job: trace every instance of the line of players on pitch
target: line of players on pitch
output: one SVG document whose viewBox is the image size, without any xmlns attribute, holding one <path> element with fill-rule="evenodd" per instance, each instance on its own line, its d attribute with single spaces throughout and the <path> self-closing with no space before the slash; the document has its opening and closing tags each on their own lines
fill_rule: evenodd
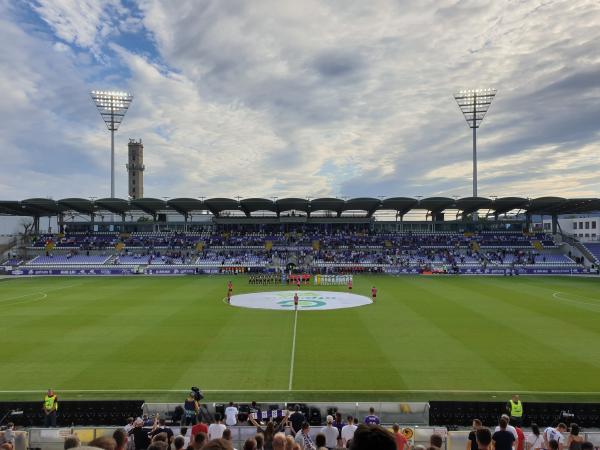
<svg viewBox="0 0 600 450">
<path fill-rule="evenodd" d="M 298 292 L 301 287 L 301 281 L 299 277 L 296 282 L 296 291 L 293 298 L 295 311 L 298 309 L 299 299 Z M 233 284 L 230 279 L 227 284 L 227 303 L 230 304 L 232 294 L 233 290 Z M 377 288 L 374 286 L 372 286 L 371 291 L 372 302 L 375 303 L 377 294 Z M 353 287 L 353 282 L 351 278 L 347 284 L 347 288 L 351 291 Z"/>
</svg>

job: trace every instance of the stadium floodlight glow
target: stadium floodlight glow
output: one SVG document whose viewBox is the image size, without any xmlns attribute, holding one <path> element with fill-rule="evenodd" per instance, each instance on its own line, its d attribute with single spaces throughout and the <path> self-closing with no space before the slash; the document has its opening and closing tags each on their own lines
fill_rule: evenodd
<svg viewBox="0 0 600 450">
<path fill-rule="evenodd" d="M 453 95 L 460 109 L 463 114 L 468 125 L 473 131 L 473 197 L 477 197 L 477 174 L 476 131 L 481 124 L 498 90 L 489 88 L 487 89 L 477 89 L 461 90 Z"/>
<path fill-rule="evenodd" d="M 133 99 L 133 95 L 127 92 L 115 91 L 104 91 L 92 90 L 90 94 L 98 110 L 108 129 L 111 133 L 111 198 L 115 198 L 114 159 L 115 161 L 114 140 L 114 134 L 118 129 L 123 120 L 126 113 Z"/>
</svg>

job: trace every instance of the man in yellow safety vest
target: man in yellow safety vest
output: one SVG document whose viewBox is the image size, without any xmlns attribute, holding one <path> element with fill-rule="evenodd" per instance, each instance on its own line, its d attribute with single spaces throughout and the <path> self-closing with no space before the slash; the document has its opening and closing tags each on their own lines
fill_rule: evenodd
<svg viewBox="0 0 600 450">
<path fill-rule="evenodd" d="M 523 415 L 523 407 L 522 403 L 519 398 L 519 395 L 514 394 L 508 404 L 508 406 L 510 417 L 510 421 L 512 425 L 516 426 L 520 426 L 522 421 Z"/>
<path fill-rule="evenodd" d="M 44 415 L 44 427 L 57 427 L 57 418 L 58 400 L 57 396 L 52 389 L 49 389 L 44 399 L 43 407 Z"/>
</svg>

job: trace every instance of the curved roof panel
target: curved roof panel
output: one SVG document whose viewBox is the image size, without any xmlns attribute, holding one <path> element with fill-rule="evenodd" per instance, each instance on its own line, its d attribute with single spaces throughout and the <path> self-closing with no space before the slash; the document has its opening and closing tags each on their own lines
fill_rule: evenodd
<svg viewBox="0 0 600 450">
<path fill-rule="evenodd" d="M 541 198 L 531 199 L 527 208 L 528 213 L 535 214 L 551 214 L 555 210 L 566 204 L 567 200 L 565 198 L 557 197 L 539 197 Z"/>
<path fill-rule="evenodd" d="M 126 200 L 118 198 L 105 198 L 95 200 L 94 203 L 98 208 L 104 210 L 114 213 L 119 214 L 123 214 L 131 210 L 130 203 Z"/>
<path fill-rule="evenodd" d="M 293 210 L 308 212 L 310 207 L 309 201 L 307 199 L 297 198 L 285 198 L 274 201 L 277 208 L 278 212 L 283 212 Z"/>
<path fill-rule="evenodd" d="M 362 198 L 354 198 L 349 200 L 345 202 L 344 210 L 362 210 L 366 211 L 368 216 L 371 216 L 381 205 L 381 201 L 376 198 L 360 197 Z"/>
<path fill-rule="evenodd" d="M 247 214 L 257 211 L 268 211 L 277 212 L 275 202 L 269 199 L 259 198 L 251 198 L 247 199 L 240 200 L 240 205 L 243 211 Z"/>
<path fill-rule="evenodd" d="M 403 197 L 394 197 L 390 198 L 383 199 L 380 210 L 381 209 L 395 210 L 403 215 L 415 208 L 418 204 L 418 200 L 413 198 Z"/>
<path fill-rule="evenodd" d="M 440 212 L 446 209 L 454 207 L 455 202 L 454 199 L 445 197 L 430 197 L 419 201 L 417 208 L 424 209 L 433 212 Z"/>
<path fill-rule="evenodd" d="M 336 198 L 318 198 L 310 201 L 310 212 L 321 211 L 333 211 L 341 215 L 341 212 L 344 208 L 345 204 L 344 200 Z"/>
<path fill-rule="evenodd" d="M 238 201 L 232 199 L 224 198 L 212 198 L 204 201 L 204 205 L 214 214 L 212 215 L 218 215 L 220 212 L 228 210 L 239 210 L 239 205 Z"/>
<path fill-rule="evenodd" d="M 68 208 L 64 206 L 58 204 L 55 200 L 43 198 L 31 198 L 31 199 L 22 200 L 21 204 L 32 210 L 38 210 L 43 214 L 47 214 L 54 215 L 68 210 Z"/>
<path fill-rule="evenodd" d="M 477 211 L 481 209 L 490 209 L 493 203 L 491 199 L 480 197 L 465 197 L 455 201 L 456 208 L 464 214 L 469 214 L 473 212 Z"/>
<path fill-rule="evenodd" d="M 526 208 L 529 202 L 528 199 L 519 197 L 502 197 L 494 200 L 492 207 L 496 214 L 501 214 L 517 209 L 522 209 Z"/>
<path fill-rule="evenodd" d="M 96 209 L 93 201 L 83 198 L 68 198 L 64 199 L 58 200 L 58 204 L 61 205 L 70 210 L 76 211 L 80 213 L 87 214 L 93 214 Z"/>
<path fill-rule="evenodd" d="M 181 214 L 186 214 L 190 212 L 195 211 L 207 210 L 202 201 L 194 198 L 177 198 L 166 201 L 167 206 L 180 213 Z"/>
<path fill-rule="evenodd" d="M 160 199 L 152 198 L 142 198 L 130 200 L 130 204 L 133 209 L 138 209 L 143 211 L 149 214 L 155 215 L 159 211 L 164 210 L 168 207 L 166 201 Z"/>
<path fill-rule="evenodd" d="M 24 216 L 35 215 L 30 213 L 30 211 L 18 201 L 0 201 L 0 214 L 16 216 Z"/>
<path fill-rule="evenodd" d="M 557 214 L 570 213 L 584 213 L 596 211 L 600 211 L 600 199 L 596 198 L 580 198 L 576 199 L 567 199 L 566 202 L 561 205 L 556 212 Z"/>
</svg>

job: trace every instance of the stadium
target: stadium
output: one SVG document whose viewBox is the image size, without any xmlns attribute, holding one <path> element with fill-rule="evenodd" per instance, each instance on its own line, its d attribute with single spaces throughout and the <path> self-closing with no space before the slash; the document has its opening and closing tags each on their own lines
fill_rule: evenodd
<svg viewBox="0 0 600 450">
<path fill-rule="evenodd" d="M 44 166 L 37 178 L 13 168 L 15 143 L 0 148 L 6 162 L 0 187 L 0 299 L 2 310 L 0 369 L 0 450 L 88 448 L 151 450 L 172 448 L 269 449 L 526 450 L 592 450 L 600 448 L 600 335 L 600 201 L 595 160 L 586 153 L 583 163 L 553 160 L 548 152 L 532 164 L 542 173 L 547 160 L 549 183 L 522 184 L 529 176 L 520 169 L 539 148 L 513 138 L 508 100 L 498 106 L 498 121 L 479 151 L 477 134 L 500 88 L 456 90 L 453 100 L 469 126 L 468 139 L 442 124 L 432 134 L 439 140 L 417 160 L 403 153 L 409 171 L 429 166 L 412 184 L 379 153 L 361 148 L 356 156 L 334 148 L 327 131 L 319 138 L 280 136 L 302 160 L 301 140 L 358 166 L 338 171 L 316 157 L 312 174 L 289 171 L 300 160 L 290 157 L 280 166 L 272 154 L 265 172 L 251 162 L 259 157 L 254 143 L 248 140 L 248 161 L 242 152 L 229 154 L 215 142 L 249 139 L 243 125 L 226 125 L 246 103 L 232 99 L 225 114 L 211 95 L 238 95 L 208 84 L 197 90 L 212 101 L 207 108 L 222 115 L 215 128 L 189 104 L 182 109 L 209 130 L 205 136 L 186 125 L 180 129 L 194 145 L 217 146 L 193 159 L 193 144 L 167 163 L 152 153 L 176 145 L 173 104 L 201 97 L 164 95 L 159 120 L 150 104 L 152 82 L 167 87 L 199 69 L 167 64 L 168 47 L 158 31 L 142 46 L 141 27 L 149 31 L 156 21 L 112 31 L 124 38 L 105 47 L 73 38 L 62 28 L 70 10 L 40 2 L 22 24 L 12 8 L 5 11 L 20 26 L 63 41 L 53 47 L 60 61 L 71 46 L 84 82 L 125 85 L 139 93 L 89 87 L 85 100 L 111 132 L 110 183 L 107 178 L 106 135 L 97 128 L 73 147 L 84 153 L 87 145 L 103 152 L 97 170 L 76 165 L 57 150 L 58 165 L 68 167 L 52 181 L 53 168 Z M 44 127 L 22 110 L 28 145 L 44 145 Z M 132 20 L 150 14 L 150 6 L 117 2 L 123 10 L 104 5 L 103 14 L 130 14 Z M 345 73 L 353 64 L 328 54 L 314 63 L 324 73 Z M 485 162 L 478 174 L 478 153 L 496 149 L 500 159 L 513 161 L 516 144 L 524 147 L 514 166 Z M 101 73 L 113 53 L 136 62 L 125 71 L 100 77 L 89 73 Z M 469 158 L 448 159 L 445 169 L 436 173 L 441 146 L 453 141 Z M 138 102 L 142 105 L 132 118 L 134 132 L 145 131 L 151 139 L 118 140 L 127 125 L 126 114 Z M 559 144 L 585 146 L 567 130 L 555 126 L 551 150 L 562 155 Z M 321 179 L 316 174 L 326 173 L 327 187 L 306 196 L 292 184 Z M 300 123 L 300 102 L 287 112 L 276 109 L 287 102 L 277 98 L 270 113 L 283 122 L 293 116 Z M 242 119 L 252 122 L 251 133 L 260 135 L 265 105 L 260 103 Z M 151 75 L 137 73 L 150 41 L 157 48 Z M 319 130 L 327 115 L 311 109 L 308 129 Z M 127 193 L 118 182 L 126 177 L 114 160 L 126 159 Z M 188 173 L 211 182 L 178 184 Z M 258 91 L 262 97 L 281 88 L 275 83 Z M 47 137 L 59 148 L 62 139 L 58 130 Z M 352 79 L 327 87 L 339 93 Z M 598 101 L 597 89 L 584 89 L 588 98 Z M 227 166 L 233 156 L 249 167 Z M 294 90 L 286 85 L 284 99 L 291 102 Z M 381 173 L 370 183 L 373 163 Z M 368 137 L 352 138 L 367 147 Z M 72 114 L 55 107 L 52 114 Z M 337 117 L 334 128 L 347 126 Z M 2 128 L 8 143 L 11 128 Z M 177 196 L 182 185 L 189 191 Z"/>
</svg>

